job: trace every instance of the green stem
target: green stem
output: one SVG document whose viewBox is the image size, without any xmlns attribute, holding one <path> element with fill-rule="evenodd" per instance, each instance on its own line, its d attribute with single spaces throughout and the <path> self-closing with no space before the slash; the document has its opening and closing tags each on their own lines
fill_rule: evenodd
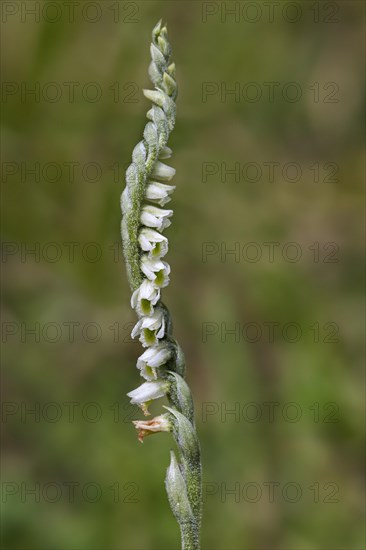
<svg viewBox="0 0 366 550">
<path fill-rule="evenodd" d="M 187 523 L 180 523 L 181 535 L 181 540 L 182 550 L 200 550 L 199 530 L 199 526 L 194 522 Z"/>
</svg>

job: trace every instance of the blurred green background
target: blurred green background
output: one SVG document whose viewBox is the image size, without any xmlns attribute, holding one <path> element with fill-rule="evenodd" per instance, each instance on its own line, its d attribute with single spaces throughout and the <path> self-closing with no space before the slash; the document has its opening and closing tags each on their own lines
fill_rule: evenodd
<svg viewBox="0 0 366 550">
<path fill-rule="evenodd" d="M 150 31 L 159 18 L 167 21 L 179 80 L 178 120 L 169 143 L 175 152 L 170 164 L 177 169 L 168 260 L 172 268 L 171 284 L 163 293 L 175 322 L 175 334 L 186 353 L 189 383 L 194 394 L 204 470 L 204 512 L 202 547 L 211 550 L 360 550 L 364 548 L 363 443 L 363 235 L 364 8 L 361 2 L 280 2 L 271 16 L 266 2 L 79 2 L 71 12 L 64 2 L 2 2 L 2 115 L 3 371 L 3 547 L 9 549 L 166 550 L 180 547 L 178 529 L 169 508 L 163 484 L 172 438 L 163 433 L 139 444 L 130 420 L 142 415 L 129 405 L 125 394 L 140 383 L 135 364 L 142 348 L 128 338 L 135 319 L 119 247 L 120 197 L 133 146 L 140 140 L 148 104 L 140 90 L 148 85 Z M 268 97 L 268 83 L 276 83 L 273 98 Z M 268 163 L 276 163 L 273 178 L 268 177 Z M 239 90 L 239 96 L 225 95 L 225 88 Z M 272 259 L 265 243 L 276 243 Z M 236 165 L 240 175 L 225 174 Z M 263 171 L 258 179 L 250 169 Z M 161 412 L 161 401 L 152 408 Z"/>
</svg>

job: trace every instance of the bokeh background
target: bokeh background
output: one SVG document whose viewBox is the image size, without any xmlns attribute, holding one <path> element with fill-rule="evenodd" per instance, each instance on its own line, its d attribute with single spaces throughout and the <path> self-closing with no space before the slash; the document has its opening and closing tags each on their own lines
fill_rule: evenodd
<svg viewBox="0 0 366 550">
<path fill-rule="evenodd" d="M 267 3 L 164 1 L 79 3 L 70 11 L 63 2 L 2 2 L 3 284 L 2 327 L 3 387 L 2 531 L 4 549 L 167 550 L 179 547 L 179 535 L 162 486 L 173 440 L 165 433 L 138 443 L 130 419 L 141 417 L 124 396 L 140 382 L 135 364 L 142 348 L 128 338 L 135 319 L 119 247 L 120 197 L 132 149 L 141 136 L 148 104 L 140 90 L 149 86 L 147 71 L 151 28 L 161 18 L 168 22 L 179 84 L 178 120 L 170 141 L 174 154 L 170 164 L 177 168 L 173 226 L 169 227 L 171 284 L 163 293 L 175 321 L 175 334 L 186 353 L 189 383 L 194 394 L 204 470 L 204 512 L 202 547 L 211 550 L 360 550 L 364 548 L 363 443 L 363 281 L 364 57 L 364 8 L 362 2 L 280 2 L 270 18 Z M 220 93 L 236 86 L 240 97 Z M 272 100 L 267 93 L 269 83 L 277 82 Z M 277 163 L 273 178 L 268 176 L 268 163 Z M 265 243 L 276 243 L 272 259 Z M 239 176 L 224 172 L 239 166 Z M 152 410 L 161 412 L 161 401 Z"/>
</svg>

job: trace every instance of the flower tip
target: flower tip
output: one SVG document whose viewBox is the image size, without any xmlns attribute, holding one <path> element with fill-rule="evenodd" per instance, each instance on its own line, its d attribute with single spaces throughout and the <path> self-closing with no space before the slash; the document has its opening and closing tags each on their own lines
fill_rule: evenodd
<svg viewBox="0 0 366 550">
<path fill-rule="evenodd" d="M 162 17 L 156 24 L 153 29 L 153 35 L 158 34 L 160 32 L 162 25 Z"/>
</svg>

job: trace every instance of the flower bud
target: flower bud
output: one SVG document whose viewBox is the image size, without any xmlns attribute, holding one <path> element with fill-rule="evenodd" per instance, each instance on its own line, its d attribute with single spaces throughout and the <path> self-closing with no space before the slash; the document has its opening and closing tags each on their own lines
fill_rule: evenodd
<svg viewBox="0 0 366 550">
<path fill-rule="evenodd" d="M 163 54 L 158 48 L 155 44 L 151 43 L 150 49 L 151 57 L 154 62 L 158 68 L 159 70 L 163 70 L 166 65 L 166 63 L 165 58 Z"/>
<path fill-rule="evenodd" d="M 171 459 L 170 464 L 167 470 L 165 481 L 166 489 L 170 505 L 175 516 L 179 524 L 191 522 L 193 519 L 193 515 L 187 494 L 186 485 L 173 451 L 171 451 Z"/>
<path fill-rule="evenodd" d="M 157 40 L 159 48 L 163 53 L 165 57 L 169 57 L 171 50 L 170 46 L 165 37 L 161 36 L 158 36 Z"/>
<path fill-rule="evenodd" d="M 166 104 L 167 99 L 163 92 L 156 90 L 143 89 L 143 92 L 144 96 L 152 102 L 163 108 Z"/>
<path fill-rule="evenodd" d="M 163 76 L 163 80 L 166 90 L 169 95 L 174 97 L 175 93 L 176 93 L 177 85 L 174 79 L 166 72 L 165 72 Z"/>
</svg>

